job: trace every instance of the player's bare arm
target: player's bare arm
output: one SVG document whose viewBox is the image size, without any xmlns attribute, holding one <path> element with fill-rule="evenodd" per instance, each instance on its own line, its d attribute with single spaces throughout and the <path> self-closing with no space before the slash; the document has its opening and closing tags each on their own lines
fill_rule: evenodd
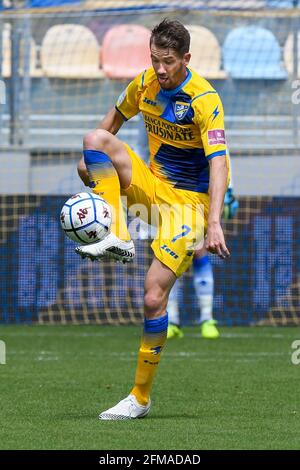
<svg viewBox="0 0 300 470">
<path fill-rule="evenodd" d="M 210 207 L 209 211 L 207 235 L 205 243 L 206 249 L 212 253 L 217 254 L 223 259 L 230 256 L 230 253 L 226 245 L 223 232 L 220 221 L 223 208 L 224 197 L 226 189 L 228 170 L 225 157 L 216 157 L 209 161 L 210 169 L 210 182 L 209 186 L 210 202 Z"/>
<path fill-rule="evenodd" d="M 103 129 L 109 132 L 115 136 L 123 124 L 124 120 L 121 114 L 117 110 L 115 107 L 108 112 L 102 120 L 97 127 L 97 129 Z"/>
</svg>

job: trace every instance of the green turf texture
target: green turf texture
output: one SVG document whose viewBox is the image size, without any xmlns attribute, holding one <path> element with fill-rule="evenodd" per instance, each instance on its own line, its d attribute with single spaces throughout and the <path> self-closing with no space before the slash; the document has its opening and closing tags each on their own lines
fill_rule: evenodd
<svg viewBox="0 0 300 470">
<path fill-rule="evenodd" d="M 115 404 L 129 393 L 133 380 L 141 328 L 135 327 L 85 326 L 0 326 L 0 339 L 5 341 L 7 353 L 6 365 L 0 365 L 1 406 L 0 411 L 0 449 L 91 449 L 104 450 L 121 449 L 162 450 L 247 449 L 299 449 L 300 437 L 300 365 L 292 365 L 291 358 L 293 341 L 300 338 L 300 333 L 298 328 L 240 327 L 221 329 L 222 337 L 217 340 L 203 340 L 197 327 L 185 329 L 185 338 L 168 342 L 164 351 L 152 393 L 153 407 L 146 419 L 127 421 L 100 421 L 96 418 L 100 412 Z"/>
</svg>

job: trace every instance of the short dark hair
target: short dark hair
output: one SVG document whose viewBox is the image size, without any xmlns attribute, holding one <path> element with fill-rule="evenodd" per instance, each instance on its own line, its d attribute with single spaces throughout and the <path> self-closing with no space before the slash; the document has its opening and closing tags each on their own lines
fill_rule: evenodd
<svg viewBox="0 0 300 470">
<path fill-rule="evenodd" d="M 163 48 L 169 48 L 173 49 L 181 56 L 189 52 L 190 42 L 190 35 L 188 31 L 181 22 L 176 20 L 172 20 L 165 18 L 162 22 L 153 28 L 150 39 L 150 47 L 154 42 L 157 47 Z"/>
</svg>

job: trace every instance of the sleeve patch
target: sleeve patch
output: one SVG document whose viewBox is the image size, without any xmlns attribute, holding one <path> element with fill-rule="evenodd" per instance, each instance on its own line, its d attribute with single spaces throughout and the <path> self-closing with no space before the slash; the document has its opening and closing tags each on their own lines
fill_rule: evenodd
<svg viewBox="0 0 300 470">
<path fill-rule="evenodd" d="M 223 129 L 217 129 L 213 130 L 209 130 L 208 133 L 208 144 L 211 146 L 215 145 L 224 144 L 224 146 L 226 142 L 225 139 L 225 133 Z"/>
</svg>

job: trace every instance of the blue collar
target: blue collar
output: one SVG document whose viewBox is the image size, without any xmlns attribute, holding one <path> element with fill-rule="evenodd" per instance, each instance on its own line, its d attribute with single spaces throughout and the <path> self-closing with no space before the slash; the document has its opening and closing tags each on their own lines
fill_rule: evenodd
<svg viewBox="0 0 300 470">
<path fill-rule="evenodd" d="M 190 80 L 192 76 L 192 75 L 191 71 L 187 68 L 187 71 L 188 73 L 184 81 L 177 87 L 175 89 L 165 90 L 161 88 L 160 91 L 164 96 L 169 97 L 174 95 L 180 91 Z"/>
</svg>

